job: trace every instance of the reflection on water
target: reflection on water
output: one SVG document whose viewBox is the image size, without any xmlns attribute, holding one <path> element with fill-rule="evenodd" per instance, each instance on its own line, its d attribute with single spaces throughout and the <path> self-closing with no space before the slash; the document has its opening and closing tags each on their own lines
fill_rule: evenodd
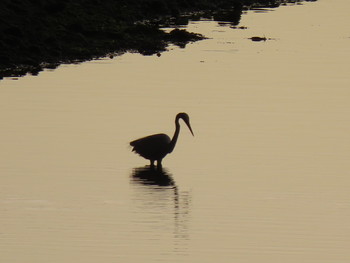
<svg viewBox="0 0 350 263">
<path fill-rule="evenodd" d="M 171 249 L 172 253 L 183 255 L 187 255 L 189 236 L 189 222 L 191 198 L 191 193 L 188 191 L 180 191 L 171 174 L 164 168 L 158 168 L 150 166 L 134 168 L 131 175 L 131 184 L 135 189 L 134 202 L 135 200 L 134 212 L 137 216 L 134 216 L 136 225 L 139 223 L 143 225 L 148 223 L 152 229 L 147 238 L 154 240 L 156 236 L 167 234 L 171 235 L 173 240 L 173 244 Z"/>
<path fill-rule="evenodd" d="M 133 172 L 132 173 L 132 178 L 134 182 L 136 182 L 147 185 L 164 186 L 173 186 L 175 190 L 176 188 L 175 183 L 172 177 L 167 171 L 166 169 L 160 167 L 150 166 L 146 166 L 144 167 L 134 168 Z"/>
</svg>

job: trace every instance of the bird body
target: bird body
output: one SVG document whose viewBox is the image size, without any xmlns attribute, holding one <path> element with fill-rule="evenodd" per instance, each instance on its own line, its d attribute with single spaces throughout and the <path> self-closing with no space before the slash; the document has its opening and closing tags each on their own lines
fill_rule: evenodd
<svg viewBox="0 0 350 263">
<path fill-rule="evenodd" d="M 144 137 L 130 142 L 130 145 L 134 148 L 131 150 L 138 154 L 146 159 L 150 160 L 152 167 L 157 160 L 157 166 L 161 167 L 161 163 L 163 158 L 168 154 L 172 152 L 176 144 L 180 131 L 180 127 L 179 120 L 183 119 L 193 135 L 193 133 L 189 121 L 189 116 L 185 113 L 180 113 L 176 115 L 175 122 L 176 129 L 174 135 L 172 139 L 166 134 L 157 134 Z"/>
<path fill-rule="evenodd" d="M 168 135 L 164 134 L 154 134 L 156 135 L 152 135 L 141 138 L 130 142 L 130 145 L 133 146 L 133 151 L 137 153 L 141 156 L 147 159 L 152 160 L 150 159 L 157 160 L 164 158 L 168 153 L 169 151 L 169 145 L 171 141 L 170 137 Z"/>
</svg>

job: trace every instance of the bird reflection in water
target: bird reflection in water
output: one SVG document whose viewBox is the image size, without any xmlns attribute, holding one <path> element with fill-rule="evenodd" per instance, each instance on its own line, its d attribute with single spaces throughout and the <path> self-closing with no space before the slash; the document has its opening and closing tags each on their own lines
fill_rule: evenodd
<svg viewBox="0 0 350 263">
<path fill-rule="evenodd" d="M 156 225 L 151 229 L 158 229 L 158 231 L 166 232 L 172 229 L 173 241 L 173 252 L 180 254 L 187 254 L 187 240 L 189 239 L 188 228 L 188 223 L 190 211 L 191 197 L 191 193 L 188 191 L 179 191 L 178 187 L 175 182 L 172 176 L 167 169 L 153 166 L 147 166 L 143 167 L 134 168 L 131 175 L 131 184 L 134 185 L 136 190 L 134 199 L 136 203 L 134 207 L 137 220 L 145 222 L 152 222 Z M 169 228 L 172 224 L 174 227 Z"/>
<path fill-rule="evenodd" d="M 141 183 L 145 185 L 164 186 L 172 186 L 176 189 L 175 183 L 173 179 L 169 173 L 163 168 L 157 168 L 153 166 L 146 166 L 144 167 L 134 168 L 132 175 L 134 181 L 137 182 Z"/>
</svg>

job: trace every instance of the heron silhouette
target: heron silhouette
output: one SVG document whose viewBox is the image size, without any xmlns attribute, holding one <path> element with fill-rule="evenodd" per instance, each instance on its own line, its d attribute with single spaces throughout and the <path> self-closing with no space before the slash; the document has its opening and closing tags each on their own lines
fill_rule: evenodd
<svg viewBox="0 0 350 263">
<path fill-rule="evenodd" d="M 180 125 L 179 120 L 181 119 L 185 122 L 189 129 L 192 135 L 194 136 L 190 123 L 188 114 L 184 113 L 177 113 L 175 120 L 175 126 L 176 128 L 172 140 L 168 135 L 164 134 L 158 134 L 152 135 L 135 140 L 129 143 L 134 148 L 131 150 L 138 154 L 146 159 L 150 160 L 150 163 L 153 168 L 154 162 L 157 161 L 157 167 L 162 167 L 162 160 L 165 156 L 173 151 L 177 141 L 179 135 L 180 129 Z"/>
</svg>

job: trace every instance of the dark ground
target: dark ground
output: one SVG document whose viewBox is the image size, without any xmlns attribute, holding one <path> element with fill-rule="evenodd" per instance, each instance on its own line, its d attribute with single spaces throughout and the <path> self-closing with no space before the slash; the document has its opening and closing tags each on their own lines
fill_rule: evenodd
<svg viewBox="0 0 350 263">
<path fill-rule="evenodd" d="M 243 10 L 254 5 L 277 7 L 285 2 L 299 2 L 301 1 L 265 0 L 0 0 L 0 78 L 7 76 L 19 76 L 27 73 L 36 74 L 44 68 L 53 68 L 62 63 L 78 62 L 109 55 L 111 56 L 128 51 L 138 52 L 149 55 L 164 51 L 169 43 L 173 43 L 183 47 L 189 42 L 196 41 L 205 37 L 183 30 L 175 29 L 168 34 L 159 29 L 163 25 L 187 24 L 189 17 L 182 14 L 191 13 L 191 19 L 198 19 L 202 16 L 210 16 L 217 20 L 230 21 L 234 24 L 238 24 Z"/>
</svg>

